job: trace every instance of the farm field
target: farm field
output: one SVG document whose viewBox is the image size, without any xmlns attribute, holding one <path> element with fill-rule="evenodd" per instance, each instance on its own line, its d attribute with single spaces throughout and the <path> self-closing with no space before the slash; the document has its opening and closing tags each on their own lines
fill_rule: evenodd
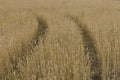
<svg viewBox="0 0 120 80">
<path fill-rule="evenodd" d="M 120 22 L 120 1 L 118 0 L 62 0 L 56 1 L 58 0 L 0 0 L 0 80 L 120 80 Z"/>
</svg>

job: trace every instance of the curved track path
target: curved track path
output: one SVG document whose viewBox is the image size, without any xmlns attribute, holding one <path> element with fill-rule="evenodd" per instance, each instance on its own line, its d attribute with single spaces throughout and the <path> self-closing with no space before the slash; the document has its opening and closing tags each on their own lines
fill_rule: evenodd
<svg viewBox="0 0 120 80">
<path fill-rule="evenodd" d="M 84 51 L 84 52 L 86 56 L 86 60 L 88 57 L 88 61 L 90 65 L 90 74 L 91 80 L 102 80 L 102 68 L 100 56 L 98 56 L 98 52 L 96 47 L 95 44 L 94 40 L 89 31 L 87 28 L 87 26 L 85 24 L 78 20 L 78 18 L 70 15 L 67 16 L 67 17 L 74 22 L 77 26 L 78 27 L 83 39 Z"/>
</svg>

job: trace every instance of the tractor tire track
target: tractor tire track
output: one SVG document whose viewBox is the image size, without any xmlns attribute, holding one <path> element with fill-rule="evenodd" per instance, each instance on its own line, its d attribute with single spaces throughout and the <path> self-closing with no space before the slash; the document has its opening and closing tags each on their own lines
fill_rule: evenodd
<svg viewBox="0 0 120 80">
<path fill-rule="evenodd" d="M 34 46 L 38 45 L 40 40 L 44 43 L 44 41 L 46 37 L 48 31 L 48 27 L 47 23 L 44 19 L 43 17 L 37 17 L 38 26 L 38 30 L 36 35 L 35 38 L 36 45 L 34 45 Z"/>
<path fill-rule="evenodd" d="M 99 55 L 96 46 L 95 48 L 95 44 L 94 40 L 90 34 L 87 28 L 87 26 L 80 21 L 79 22 L 78 18 L 71 15 L 67 15 L 67 19 L 68 18 L 74 22 L 77 26 L 78 27 L 80 32 L 82 36 L 84 48 L 84 52 L 86 57 L 86 59 L 88 59 L 87 63 L 88 61 L 90 65 L 90 80 L 102 80 L 102 67 L 101 60 L 100 56 L 97 55 Z M 87 58 L 88 57 L 90 58 Z"/>
<path fill-rule="evenodd" d="M 26 58 L 29 56 L 34 53 L 36 49 L 34 48 L 37 48 L 38 45 L 42 43 L 43 45 L 48 32 L 48 27 L 46 19 L 45 21 L 43 17 L 36 17 L 38 25 L 37 30 L 34 37 L 33 38 L 30 44 L 26 50 L 26 51 L 23 52 L 27 52 L 25 53 L 27 54 L 22 56 Z"/>
<path fill-rule="evenodd" d="M 22 56 L 26 58 L 25 59 L 27 58 L 33 54 L 34 54 L 34 53 L 36 50 L 38 46 L 38 45 L 42 43 L 44 46 L 44 42 L 48 32 L 48 27 L 46 19 L 45 21 L 43 17 L 36 17 L 38 25 L 36 33 L 32 41 L 31 40 L 30 48 L 29 46 L 27 50 L 26 48 L 26 55 Z M 24 61 L 24 60 L 23 59 L 23 61 Z M 25 61 L 26 61 L 27 60 L 25 60 Z"/>
<path fill-rule="evenodd" d="M 10 57 L 10 62 L 12 66 L 9 71 L 8 69 L 7 71 L 5 69 L 5 73 L 6 72 L 9 72 L 7 73 L 3 76 L 2 80 L 9 80 L 10 76 L 8 76 L 12 73 L 14 73 L 18 78 L 21 77 L 22 79 L 21 75 L 18 75 L 22 73 L 21 72 L 19 68 L 19 65 L 21 65 L 25 67 L 27 63 L 27 58 L 28 58 L 33 54 L 37 47 L 40 43 L 44 44 L 45 39 L 47 35 L 48 29 L 47 21 L 43 19 L 45 18 L 42 17 L 36 17 L 38 25 L 37 30 L 36 32 L 35 30 L 35 35 L 33 36 L 31 42 L 30 40 L 28 47 L 27 45 L 27 49 L 24 45 L 26 44 L 22 43 L 20 44 L 22 44 L 21 48 L 22 46 L 22 51 L 18 54 L 21 54 L 13 57 Z M 6 77 L 7 76 L 9 77 Z"/>
</svg>

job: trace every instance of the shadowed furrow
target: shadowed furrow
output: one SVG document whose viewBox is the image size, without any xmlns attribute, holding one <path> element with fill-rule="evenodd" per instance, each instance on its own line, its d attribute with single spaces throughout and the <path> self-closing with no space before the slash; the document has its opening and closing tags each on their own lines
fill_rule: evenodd
<svg viewBox="0 0 120 80">
<path fill-rule="evenodd" d="M 43 43 L 46 36 L 48 28 L 47 23 L 42 17 L 38 17 L 37 19 L 38 23 L 38 30 L 35 38 L 36 46 L 39 42 L 40 39 Z"/>
<path fill-rule="evenodd" d="M 30 47 L 29 45 L 25 52 L 27 53 L 21 57 L 24 57 L 26 59 L 28 57 L 32 54 L 33 54 L 36 49 L 37 46 L 41 43 L 45 44 L 44 43 L 45 37 L 46 37 L 48 28 L 47 23 L 44 19 L 43 17 L 37 17 L 36 20 L 37 18 L 38 25 L 36 33 L 32 41 L 31 42 Z"/>
<path fill-rule="evenodd" d="M 38 27 L 37 28 L 37 32 L 36 30 L 35 35 L 32 40 L 30 44 L 31 45 L 27 47 L 29 48 L 24 49 L 27 50 L 23 52 L 26 52 L 25 55 L 21 56 L 25 58 L 31 54 L 33 54 L 35 50 L 34 49 L 41 43 L 45 44 L 44 43 L 45 37 L 46 37 L 48 28 L 47 23 L 44 19 L 43 17 L 37 17 Z"/>
<path fill-rule="evenodd" d="M 12 79 L 11 76 L 12 78 L 11 74 L 15 73 L 13 74 L 16 75 L 17 78 L 21 80 L 23 76 L 22 75 L 21 71 L 20 70 L 20 66 L 21 66 L 25 67 L 27 63 L 27 60 L 26 59 L 32 54 L 33 54 L 36 48 L 42 41 L 43 44 L 47 33 L 47 29 L 48 29 L 47 23 L 44 19 L 43 17 L 37 17 L 38 27 L 37 26 L 37 31 L 35 31 L 34 36 L 33 35 L 31 42 L 30 40 L 29 45 L 25 46 L 26 45 L 23 41 L 21 44 L 22 45 L 21 48 L 22 48 L 20 52 L 15 51 L 15 53 L 19 54 L 15 56 L 10 56 L 10 62 L 12 66 L 11 66 L 10 70 L 5 71 L 7 70 L 4 71 L 9 73 L 7 73 L 3 76 L 1 80 L 11 80 Z M 12 54 L 11 52 L 10 54 Z"/>
<path fill-rule="evenodd" d="M 98 52 L 95 46 L 94 40 L 90 34 L 90 33 L 87 28 L 87 26 L 82 23 L 82 22 L 77 19 L 79 18 L 70 15 L 66 16 L 75 23 L 78 27 L 83 39 L 84 50 L 86 58 L 86 60 L 88 56 L 89 57 L 88 60 L 90 61 L 88 61 L 90 64 L 90 76 L 91 80 L 102 80 L 102 68 L 100 58 L 100 56 L 98 56 Z"/>
</svg>

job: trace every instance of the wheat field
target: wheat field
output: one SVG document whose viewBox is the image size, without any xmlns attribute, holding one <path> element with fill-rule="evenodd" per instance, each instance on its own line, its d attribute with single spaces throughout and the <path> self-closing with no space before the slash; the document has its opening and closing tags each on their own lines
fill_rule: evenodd
<svg viewBox="0 0 120 80">
<path fill-rule="evenodd" d="M 120 1 L 118 0 L 62 0 L 56 1 L 58 0 L 0 0 L 0 80 L 120 80 L 120 22 Z"/>
</svg>

